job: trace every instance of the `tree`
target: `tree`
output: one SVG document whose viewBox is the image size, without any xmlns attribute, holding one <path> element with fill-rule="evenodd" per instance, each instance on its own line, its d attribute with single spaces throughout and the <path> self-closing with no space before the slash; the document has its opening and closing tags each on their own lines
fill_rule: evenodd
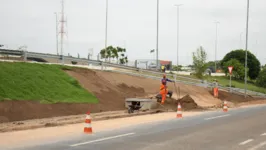
<svg viewBox="0 0 266 150">
<path fill-rule="evenodd" d="M 228 68 L 227 70 L 228 66 L 233 66 L 232 77 L 236 78 L 237 79 L 243 80 L 245 76 L 245 69 L 244 65 L 240 63 L 237 59 L 232 59 L 224 63 L 224 66 L 227 68 L 223 71 L 225 71 L 226 75 L 229 73 Z"/>
<path fill-rule="evenodd" d="M 266 63 L 265 65 L 261 67 L 261 70 L 266 69 Z"/>
<path fill-rule="evenodd" d="M 247 67 L 249 68 L 248 75 L 250 78 L 251 79 L 256 79 L 258 77 L 260 70 L 260 63 L 258 59 L 250 52 L 248 51 L 247 55 L 248 59 Z M 235 50 L 230 52 L 226 54 L 221 62 L 222 67 L 223 65 L 223 70 L 225 70 L 227 69 L 225 65 L 224 67 L 225 62 L 226 62 L 232 59 L 237 59 L 241 64 L 245 64 L 245 50 L 239 49 L 241 50 Z"/>
<path fill-rule="evenodd" d="M 258 86 L 266 88 L 266 69 L 263 69 L 259 74 L 257 80 L 256 81 L 256 85 L 258 85 Z"/>
<path fill-rule="evenodd" d="M 116 60 L 120 63 L 118 64 L 123 64 L 128 63 L 128 57 L 124 54 L 126 53 L 126 49 L 125 48 L 117 47 L 109 46 L 105 49 L 103 49 L 100 51 L 101 57 L 101 58 L 105 58 L 109 59 L 109 63 L 111 60 L 112 59 L 118 59 Z"/>
<path fill-rule="evenodd" d="M 211 69 L 212 72 L 216 72 L 215 69 L 215 62 L 214 61 L 210 61 L 207 63 L 207 67 L 210 69 Z M 222 69 L 221 62 L 222 61 L 216 61 L 216 69 Z"/>
<path fill-rule="evenodd" d="M 128 63 L 128 59 L 126 55 L 125 57 L 120 58 L 119 61 L 120 64 L 124 64 Z"/>
<path fill-rule="evenodd" d="M 193 64 L 195 68 L 196 74 L 197 77 L 202 78 L 203 74 L 205 71 L 207 67 L 206 62 L 207 56 L 207 54 L 201 45 L 197 50 L 196 52 L 193 52 Z"/>
<path fill-rule="evenodd" d="M 103 59 L 104 58 L 109 59 L 110 62 L 110 59 L 112 56 L 113 51 L 115 51 L 115 48 L 112 46 L 108 46 L 106 49 L 102 49 L 100 52 L 101 58 Z"/>
</svg>

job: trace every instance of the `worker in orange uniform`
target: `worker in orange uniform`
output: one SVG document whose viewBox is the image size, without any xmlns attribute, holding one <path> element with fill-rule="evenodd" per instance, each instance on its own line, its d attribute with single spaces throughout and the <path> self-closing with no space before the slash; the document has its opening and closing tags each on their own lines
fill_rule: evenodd
<svg viewBox="0 0 266 150">
<path fill-rule="evenodd" d="M 162 95 L 162 99 L 161 104 L 164 104 L 165 99 L 166 101 L 166 96 L 168 93 L 167 85 L 167 81 L 171 82 L 175 82 L 167 78 L 166 77 L 165 73 L 163 76 L 163 79 L 161 80 L 160 93 Z"/>
</svg>

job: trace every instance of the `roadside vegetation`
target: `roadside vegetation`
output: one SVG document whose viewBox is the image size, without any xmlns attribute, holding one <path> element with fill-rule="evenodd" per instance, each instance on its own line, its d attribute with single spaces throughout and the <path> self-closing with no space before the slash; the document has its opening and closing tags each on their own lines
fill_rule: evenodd
<svg viewBox="0 0 266 150">
<path fill-rule="evenodd" d="M 100 55 L 102 59 L 104 58 L 109 60 L 110 63 L 111 59 L 116 59 L 119 64 L 124 64 L 128 63 L 128 56 L 126 54 L 126 49 L 124 48 L 118 47 L 108 46 L 105 50 L 105 48 L 100 51 Z"/>
<path fill-rule="evenodd" d="M 97 103 L 98 101 L 96 97 L 80 86 L 77 80 L 71 77 L 66 73 L 62 70 L 71 69 L 71 67 L 56 65 L 38 64 L 32 63 L 18 63 L 0 62 L 0 100 L 32 100 L 39 101 L 43 103 Z"/>
<path fill-rule="evenodd" d="M 229 80 L 230 80 L 229 76 L 230 76 L 227 68 L 232 65 L 234 68 L 232 72 L 232 87 L 245 89 L 245 85 L 244 80 L 245 78 L 245 51 L 240 49 L 241 50 L 234 50 L 226 54 L 222 60 L 221 61 L 217 61 L 217 68 L 222 70 L 225 74 L 225 76 L 216 77 L 207 75 L 203 76 L 207 67 L 208 68 L 210 69 L 214 68 L 214 62 L 210 62 L 206 63 L 205 61 L 207 57 L 207 53 L 205 51 L 201 46 L 197 51 L 193 53 L 193 65 L 195 69 L 196 74 L 195 72 L 194 78 L 195 77 L 207 80 L 207 81 L 212 82 L 216 79 L 217 79 L 219 84 L 223 86 L 229 87 Z M 264 93 L 266 93 L 266 66 L 262 67 L 258 59 L 249 50 L 248 52 L 248 65 L 247 70 L 248 80 L 247 89 L 253 91 Z"/>
<path fill-rule="evenodd" d="M 225 87 L 229 87 L 229 81 L 230 81 L 229 77 L 221 76 L 205 76 L 204 79 L 210 82 L 213 82 L 215 78 L 216 80 L 217 78 L 217 80 L 220 86 L 221 85 Z M 252 91 L 264 93 L 266 94 L 266 88 L 260 87 L 255 84 L 254 81 L 248 80 L 247 89 Z M 245 85 L 244 81 L 240 80 L 238 80 L 232 79 L 232 87 L 237 88 L 245 89 Z"/>
</svg>

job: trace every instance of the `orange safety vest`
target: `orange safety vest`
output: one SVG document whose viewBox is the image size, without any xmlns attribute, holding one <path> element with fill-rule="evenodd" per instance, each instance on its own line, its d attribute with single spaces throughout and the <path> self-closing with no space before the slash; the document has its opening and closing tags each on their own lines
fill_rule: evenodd
<svg viewBox="0 0 266 150">
<path fill-rule="evenodd" d="M 166 85 L 162 84 L 160 86 L 160 90 L 166 90 L 167 89 Z"/>
</svg>

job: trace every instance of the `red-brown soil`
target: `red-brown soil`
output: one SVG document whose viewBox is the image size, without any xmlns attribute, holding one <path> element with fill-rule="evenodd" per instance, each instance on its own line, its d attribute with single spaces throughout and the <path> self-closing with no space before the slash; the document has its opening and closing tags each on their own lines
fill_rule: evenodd
<svg viewBox="0 0 266 150">
<path fill-rule="evenodd" d="M 29 119 L 33 119 L 80 114 L 85 114 L 87 111 L 96 112 L 121 110 L 125 110 L 125 98 L 140 97 L 146 97 L 155 96 L 158 92 L 160 84 L 160 81 L 156 80 L 122 74 L 112 72 L 108 72 L 98 71 L 81 68 L 74 68 L 74 69 L 66 71 L 69 75 L 77 79 L 81 85 L 83 87 L 93 94 L 99 99 L 99 103 L 97 104 L 41 104 L 37 102 L 29 101 L 13 101 L 9 100 L 0 102 L 0 122 L 19 121 Z M 181 84 L 176 84 L 180 89 L 180 98 L 184 97 L 182 102 L 184 106 L 182 107 L 184 110 L 196 108 L 198 106 L 202 107 L 207 106 L 212 106 L 220 104 L 222 102 L 220 100 L 213 97 L 209 90 L 204 88 Z M 231 94 L 224 94 L 222 91 L 220 95 L 221 99 L 227 98 L 231 96 Z M 168 83 L 169 90 L 175 91 L 172 83 Z M 176 109 L 176 105 L 174 102 L 170 107 Z M 173 99 L 177 99 L 177 96 L 174 91 Z"/>
</svg>

